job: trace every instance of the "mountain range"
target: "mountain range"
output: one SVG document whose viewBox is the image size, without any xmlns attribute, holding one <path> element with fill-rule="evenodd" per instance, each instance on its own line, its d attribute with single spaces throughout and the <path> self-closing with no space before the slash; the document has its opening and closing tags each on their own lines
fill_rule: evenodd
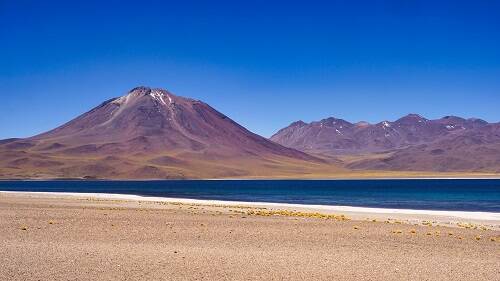
<svg viewBox="0 0 500 281">
<path fill-rule="evenodd" d="M 435 120 L 429 120 L 417 114 L 410 114 L 393 122 L 383 121 L 376 124 L 370 124 L 366 122 L 351 123 L 342 119 L 329 118 L 309 123 L 298 121 L 280 130 L 270 138 L 275 142 L 314 155 L 324 155 L 341 159 L 346 168 L 360 170 L 421 171 L 430 171 L 445 172 L 456 171 L 460 172 L 481 171 L 500 172 L 500 123 L 489 123 L 480 119 L 466 119 L 455 116 L 448 116 Z"/>
<path fill-rule="evenodd" d="M 500 173 L 500 123 L 491 124 L 479 119 L 467 119 L 451 116 L 436 120 L 429 120 L 413 113 L 393 122 L 385 121 L 375 124 L 363 122 L 351 123 L 341 119 L 331 118 L 309 123 L 298 121 L 280 130 L 269 139 L 254 134 L 202 101 L 177 96 L 165 90 L 146 87 L 136 87 L 123 96 L 111 99 L 63 125 L 47 132 L 29 138 L 0 140 L 0 179 L 44 179 L 48 178 L 121 179 L 223 178 L 301 178 L 378 176 L 389 175 L 404 176 L 413 171 L 413 175 L 427 174 L 437 172 L 476 173 Z"/>
</svg>

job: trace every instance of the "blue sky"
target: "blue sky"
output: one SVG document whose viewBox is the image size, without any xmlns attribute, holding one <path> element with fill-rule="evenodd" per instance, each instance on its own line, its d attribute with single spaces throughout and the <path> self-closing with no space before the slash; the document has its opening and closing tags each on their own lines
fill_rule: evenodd
<svg viewBox="0 0 500 281">
<path fill-rule="evenodd" d="M 135 86 L 142 85 L 165 88 L 178 95 L 203 100 L 254 132 L 266 136 L 296 120 L 312 121 L 332 116 L 352 121 L 368 121 L 393 120 L 408 113 L 418 113 L 428 118 L 437 118 L 447 115 L 482 118 L 494 122 L 500 122 L 500 1 L 289 1 L 77 1 L 0 1 L 0 138 L 30 136 L 58 126 L 110 98 L 122 95 Z"/>
</svg>

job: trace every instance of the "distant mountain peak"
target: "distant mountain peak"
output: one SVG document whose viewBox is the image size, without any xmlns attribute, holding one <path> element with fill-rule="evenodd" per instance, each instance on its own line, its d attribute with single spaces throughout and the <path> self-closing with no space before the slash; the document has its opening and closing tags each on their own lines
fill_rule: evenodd
<svg viewBox="0 0 500 281">
<path fill-rule="evenodd" d="M 428 121 L 429 120 L 419 114 L 411 113 L 395 121 L 395 123 L 403 123 L 407 124 L 414 123 L 423 123 Z"/>
<path fill-rule="evenodd" d="M 441 119 L 464 119 L 462 118 L 457 116 L 451 115 L 447 115 L 449 116 L 445 116 Z"/>
<path fill-rule="evenodd" d="M 337 122 L 349 122 L 345 120 L 340 118 L 333 117 L 329 117 L 324 119 L 321 121 Z"/>
<path fill-rule="evenodd" d="M 329 117 L 325 119 L 323 119 L 317 122 L 312 122 L 317 125 L 318 123 L 320 126 L 335 127 L 341 127 L 339 128 L 347 127 L 351 127 L 353 124 L 343 119 L 333 117 Z"/>
<path fill-rule="evenodd" d="M 143 96 L 155 94 L 168 95 L 175 96 L 174 94 L 167 90 L 162 88 L 155 88 L 144 86 L 139 86 L 130 90 L 125 96 L 130 95 Z"/>
<path fill-rule="evenodd" d="M 419 114 L 414 113 L 410 113 L 403 117 L 404 118 L 419 119 L 423 119 L 427 120 L 427 119 Z"/>
<path fill-rule="evenodd" d="M 481 124 L 488 124 L 488 122 L 482 119 L 478 118 L 471 118 L 467 119 L 468 121 Z"/>
<path fill-rule="evenodd" d="M 142 86 L 138 86 L 130 90 L 129 93 L 140 91 L 150 91 L 151 89 L 150 87 L 144 86 L 140 85 Z"/>
<path fill-rule="evenodd" d="M 123 105 L 128 103 L 131 101 L 136 100 L 143 97 L 149 98 L 159 105 L 168 106 L 173 104 L 180 99 L 188 101 L 194 101 L 194 100 L 177 96 L 168 91 L 164 89 L 158 88 L 152 88 L 144 86 L 140 86 L 132 89 L 125 95 L 111 100 L 111 103 L 118 105 Z"/>
<path fill-rule="evenodd" d="M 448 125 L 466 125 L 464 124 L 468 121 L 466 119 L 456 116 L 450 115 L 452 116 L 444 116 L 443 118 L 436 120 L 437 122 Z"/>
<path fill-rule="evenodd" d="M 290 124 L 289 127 L 295 127 L 299 126 L 298 127 L 307 125 L 307 123 L 303 122 L 305 121 L 299 120 L 297 121 L 296 121 Z"/>
<path fill-rule="evenodd" d="M 425 118 L 419 114 L 415 113 L 410 113 L 406 116 L 408 117 L 421 118 Z"/>
</svg>

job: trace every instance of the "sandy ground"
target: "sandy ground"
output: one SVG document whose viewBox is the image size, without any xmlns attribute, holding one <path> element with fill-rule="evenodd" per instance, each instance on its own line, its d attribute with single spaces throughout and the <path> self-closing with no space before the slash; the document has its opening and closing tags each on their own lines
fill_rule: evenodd
<svg viewBox="0 0 500 281">
<path fill-rule="evenodd" d="M 428 217 L 419 221 L 417 217 L 384 219 L 382 214 L 350 214 L 350 220 L 343 219 L 339 213 L 335 216 L 312 213 L 305 210 L 278 210 L 270 207 L 214 206 L 167 202 L 101 199 L 89 197 L 78 197 L 0 193 L 0 280 L 7 280 L 490 280 L 500 280 L 500 232 L 495 226 L 497 222 L 486 224 L 473 223 L 447 226 L 421 225 Z"/>
</svg>

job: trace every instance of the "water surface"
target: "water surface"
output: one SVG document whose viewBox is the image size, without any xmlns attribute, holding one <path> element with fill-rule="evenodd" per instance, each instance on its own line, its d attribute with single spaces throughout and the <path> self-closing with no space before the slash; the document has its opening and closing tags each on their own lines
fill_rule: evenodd
<svg viewBox="0 0 500 281">
<path fill-rule="evenodd" d="M 66 192 L 128 194 L 164 197 L 219 200 L 286 203 L 370 207 L 408 209 L 474 211 L 500 212 L 500 180 L 488 179 L 454 180 L 446 179 L 416 180 L 214 180 L 179 180 L 157 181 L 0 181 L 0 190 L 7 191 Z"/>
</svg>

